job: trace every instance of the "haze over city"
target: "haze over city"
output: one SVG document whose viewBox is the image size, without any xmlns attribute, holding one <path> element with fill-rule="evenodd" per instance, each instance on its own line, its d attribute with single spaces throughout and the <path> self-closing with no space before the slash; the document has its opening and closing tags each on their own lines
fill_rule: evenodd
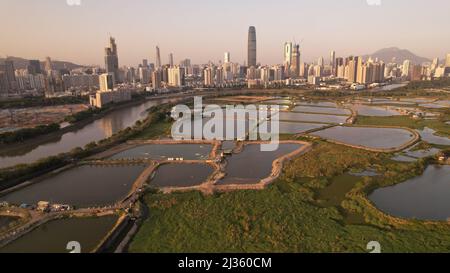
<svg viewBox="0 0 450 273">
<path fill-rule="evenodd" d="M 0 57 L 11 56 L 42 60 L 47 56 L 86 65 L 103 65 L 103 49 L 107 44 L 109 34 L 115 37 L 119 43 L 120 65 L 137 65 L 144 58 L 155 61 L 155 46 L 160 45 L 162 62 L 167 63 L 169 53 L 173 53 L 175 62 L 189 57 L 193 63 L 204 63 L 221 60 L 225 51 L 230 52 L 232 61 L 243 63 L 246 59 L 248 26 L 252 25 L 256 27 L 258 43 L 258 61 L 262 64 L 282 63 L 283 42 L 295 41 L 301 44 L 302 61 L 311 62 L 322 56 L 327 57 L 331 49 L 341 56 L 369 54 L 379 49 L 394 46 L 408 49 L 418 55 L 429 58 L 445 56 L 450 46 L 450 36 L 443 34 L 444 28 L 450 24 L 448 13 L 450 2 L 445 0 L 419 1 L 393 0 L 383 0 L 380 5 L 369 5 L 378 1 L 354 0 L 285 1 L 281 3 L 273 1 L 208 1 L 204 0 L 182 1 L 152 1 L 134 0 L 132 5 L 127 5 L 129 1 L 117 0 L 81 0 L 81 5 L 68 5 L 66 0 L 5 0 L 0 3 L 0 9 L 6 11 L 0 18 L 2 29 L 2 42 L 0 46 Z"/>
</svg>

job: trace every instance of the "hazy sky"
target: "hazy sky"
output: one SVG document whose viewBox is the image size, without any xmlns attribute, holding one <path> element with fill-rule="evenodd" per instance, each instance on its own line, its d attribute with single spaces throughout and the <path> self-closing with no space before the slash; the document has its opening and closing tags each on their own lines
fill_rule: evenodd
<svg viewBox="0 0 450 273">
<path fill-rule="evenodd" d="M 338 56 L 357 55 L 370 53 L 385 47 L 395 46 L 406 48 L 419 55 L 430 58 L 437 56 L 442 57 L 450 50 L 450 36 L 448 32 L 450 24 L 450 1 L 444 0 L 268 0 L 81 0 L 81 6 L 71 6 L 66 3 L 75 0 L 0 0 L 0 57 L 5 55 L 43 59 L 47 56 L 79 63 L 104 65 L 103 56 L 109 32 L 117 39 L 120 65 L 137 65 L 144 57 L 154 62 L 156 45 L 160 45 L 163 62 L 167 62 L 169 52 L 174 52 L 175 62 L 188 57 L 195 63 L 222 60 L 224 51 L 230 51 L 232 61 L 243 62 L 246 58 L 247 32 L 250 25 L 256 26 L 258 46 L 258 62 L 265 64 L 282 63 L 283 41 L 294 40 L 301 42 L 302 60 L 307 61 L 315 60 L 322 55 L 328 60 L 329 50 L 336 50 Z M 381 1 L 381 6 L 369 5 L 367 2 Z"/>
</svg>

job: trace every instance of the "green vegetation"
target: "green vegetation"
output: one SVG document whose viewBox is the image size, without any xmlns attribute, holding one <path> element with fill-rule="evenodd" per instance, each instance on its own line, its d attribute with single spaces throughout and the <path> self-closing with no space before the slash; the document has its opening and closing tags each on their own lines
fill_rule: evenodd
<svg viewBox="0 0 450 273">
<path fill-rule="evenodd" d="M 69 116 L 66 116 L 64 120 L 67 122 L 72 123 L 72 124 L 78 122 L 92 117 L 105 111 L 110 108 L 101 108 L 103 109 L 95 108 L 89 108 L 89 109 L 79 112 Z"/>
<path fill-rule="evenodd" d="M 283 174 L 272 186 L 262 191 L 239 191 L 208 196 L 195 192 L 170 194 L 150 193 L 145 196 L 144 200 L 151 212 L 131 244 L 130 252 L 366 252 L 366 244 L 370 241 L 375 240 L 380 242 L 384 252 L 447 252 L 450 245 L 450 227 L 445 223 L 428 223 L 395 219 L 383 214 L 370 205 L 365 197 L 372 187 L 378 187 L 400 182 L 423 171 L 426 162 L 412 163 L 399 163 L 390 161 L 387 155 L 354 149 L 324 142 L 316 142 L 313 151 L 292 161 L 285 166 Z M 344 174 L 351 169 L 362 169 L 374 166 L 383 176 L 379 178 L 357 178 L 348 182 L 349 177 Z M 331 200 L 326 196 L 335 196 Z M 358 225 L 350 224 L 359 221 Z M 346 182 L 341 187 L 340 182 Z"/>
<path fill-rule="evenodd" d="M 35 137 L 47 134 L 57 131 L 60 129 L 60 125 L 56 123 L 51 123 L 53 124 L 45 125 L 40 125 L 33 128 L 26 128 L 15 131 L 9 132 L 7 132 L 0 134 L 0 144 L 10 144 L 24 141 Z"/>
<path fill-rule="evenodd" d="M 88 104 L 88 96 L 81 97 L 69 96 L 67 97 L 50 98 L 40 97 L 27 97 L 19 99 L 8 100 L 4 100 L 0 101 L 0 109 L 17 108 L 37 107 L 50 106 L 62 105 L 71 104 Z"/>
</svg>

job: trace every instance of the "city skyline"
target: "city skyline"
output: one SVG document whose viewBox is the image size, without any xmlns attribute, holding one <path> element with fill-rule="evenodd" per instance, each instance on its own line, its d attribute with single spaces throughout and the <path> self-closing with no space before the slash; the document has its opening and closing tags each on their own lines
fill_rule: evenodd
<svg viewBox="0 0 450 273">
<path fill-rule="evenodd" d="M 50 56 L 55 60 L 64 60 L 86 65 L 102 65 L 100 50 L 106 46 L 105 41 L 111 34 L 120 44 L 120 65 L 136 65 L 146 58 L 152 63 L 156 63 L 154 49 L 159 46 L 163 57 L 173 53 L 175 64 L 186 58 L 192 59 L 194 63 L 204 63 L 221 60 L 224 52 L 230 52 L 235 62 L 243 63 L 247 58 L 247 36 L 248 26 L 255 26 L 258 34 L 258 62 L 265 64 L 283 63 L 283 45 L 287 40 L 300 43 L 303 61 L 311 62 L 322 56 L 328 57 L 330 51 L 334 50 L 338 56 L 361 55 L 370 54 L 379 49 L 394 46 L 410 50 L 418 55 L 431 59 L 435 57 L 443 58 L 450 47 L 450 38 L 442 35 L 437 25 L 447 25 L 450 20 L 444 16 L 446 6 L 450 6 L 449 1 L 433 0 L 442 8 L 436 9 L 429 2 L 419 1 L 398 1 L 394 3 L 383 1 L 381 6 L 369 6 L 365 0 L 328 1 L 323 0 L 319 3 L 303 2 L 285 2 L 293 8 L 286 10 L 265 1 L 254 7 L 255 2 L 237 3 L 233 2 L 208 4 L 204 1 L 195 1 L 189 4 L 173 1 L 169 3 L 146 3 L 140 0 L 132 7 L 120 8 L 124 3 L 119 0 L 108 1 L 107 8 L 114 19 L 112 23 L 104 19 L 104 11 L 100 9 L 105 2 L 84 0 L 80 6 L 70 6 L 64 1 L 20 1 L 3 1 L 1 5 L 11 11 L 1 18 L 2 25 L 14 25 L 15 28 L 5 28 L 0 49 L 0 57 L 11 56 L 44 60 L 46 56 Z M 223 24 L 220 19 L 231 12 L 239 14 L 258 8 L 258 15 L 250 15 L 239 21 L 226 20 Z M 419 24 L 412 19 L 405 20 L 399 8 L 408 3 L 408 13 L 406 17 L 420 16 Z M 334 23 L 335 15 L 332 10 L 337 4 L 341 10 L 347 10 L 349 14 L 341 13 L 339 22 Z M 187 25 L 177 24 L 182 18 L 178 16 L 182 10 L 189 15 L 191 23 Z M 364 32 L 347 17 L 364 22 Z M 148 10 L 149 16 L 131 16 L 137 12 Z M 49 4 L 54 12 L 47 15 Z M 271 21 L 266 19 L 270 14 L 275 15 Z M 304 19 L 304 24 L 297 24 L 299 18 Z M 71 35 L 57 35 L 66 31 Z M 79 15 L 87 19 L 80 22 Z M 217 20 L 204 20 L 212 16 Z M 27 10 L 19 9 L 26 4 Z M 167 57 L 160 62 L 168 63 Z M 368 16 L 372 16 L 373 20 L 366 20 Z M 131 23 L 134 27 L 124 28 Z M 41 24 L 29 24 L 36 21 Z M 164 16 L 166 20 L 158 20 Z"/>
</svg>

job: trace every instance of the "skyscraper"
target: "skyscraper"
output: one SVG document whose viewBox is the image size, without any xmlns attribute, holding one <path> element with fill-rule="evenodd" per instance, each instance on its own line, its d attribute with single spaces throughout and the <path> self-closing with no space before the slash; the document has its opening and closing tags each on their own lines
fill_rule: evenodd
<svg viewBox="0 0 450 273">
<path fill-rule="evenodd" d="M 445 63 L 445 67 L 450 67 L 450 53 L 448 54 L 447 54 Z"/>
<path fill-rule="evenodd" d="M 8 57 L 5 61 L 5 71 L 9 89 L 13 90 L 17 88 L 16 83 L 15 71 L 14 66 L 14 61 L 9 58 Z"/>
<path fill-rule="evenodd" d="M 289 69 L 291 63 L 292 57 L 293 46 L 292 42 L 285 42 L 284 47 L 284 65 Z"/>
<path fill-rule="evenodd" d="M 114 89 L 114 75 L 111 73 L 107 73 L 100 75 L 99 79 L 100 91 L 100 92 L 104 92 L 111 91 Z"/>
<path fill-rule="evenodd" d="M 292 48 L 292 55 L 290 69 L 292 78 L 298 78 L 300 74 L 300 46 L 299 44 L 295 44 Z"/>
<path fill-rule="evenodd" d="M 185 85 L 185 76 L 184 69 L 178 66 L 174 67 L 172 67 L 168 69 L 168 85 L 174 87 L 181 87 Z"/>
<path fill-rule="evenodd" d="M 45 71 L 48 71 L 46 72 L 53 70 L 53 67 L 52 62 L 50 57 L 46 57 L 45 64 L 44 69 L 45 67 Z"/>
<path fill-rule="evenodd" d="M 160 50 L 159 46 L 156 46 L 156 68 L 160 68 L 161 67 L 161 63 Z"/>
<path fill-rule="evenodd" d="M 33 75 L 40 74 L 41 74 L 41 70 L 40 61 L 38 60 L 29 60 L 29 65 L 27 67 L 28 73 Z"/>
<path fill-rule="evenodd" d="M 175 66 L 174 65 L 173 53 L 170 53 L 169 56 L 169 66 L 171 67 Z"/>
<path fill-rule="evenodd" d="M 330 54 L 330 66 L 334 68 L 335 67 L 335 63 L 336 55 L 335 51 L 331 51 Z"/>
<path fill-rule="evenodd" d="M 256 34 L 256 30 L 254 26 L 250 26 L 249 28 L 248 35 L 248 61 L 247 65 L 250 67 L 252 66 L 256 67 L 257 63 L 257 45 Z"/>
<path fill-rule="evenodd" d="M 229 63 L 231 61 L 230 56 L 230 52 L 225 52 L 224 55 L 224 63 Z"/>
<path fill-rule="evenodd" d="M 117 46 L 114 38 L 110 36 L 110 47 L 105 48 L 105 63 L 106 71 L 107 73 L 111 73 L 115 76 L 114 77 L 115 82 L 117 82 L 119 78 L 119 66 L 118 57 Z"/>
</svg>

